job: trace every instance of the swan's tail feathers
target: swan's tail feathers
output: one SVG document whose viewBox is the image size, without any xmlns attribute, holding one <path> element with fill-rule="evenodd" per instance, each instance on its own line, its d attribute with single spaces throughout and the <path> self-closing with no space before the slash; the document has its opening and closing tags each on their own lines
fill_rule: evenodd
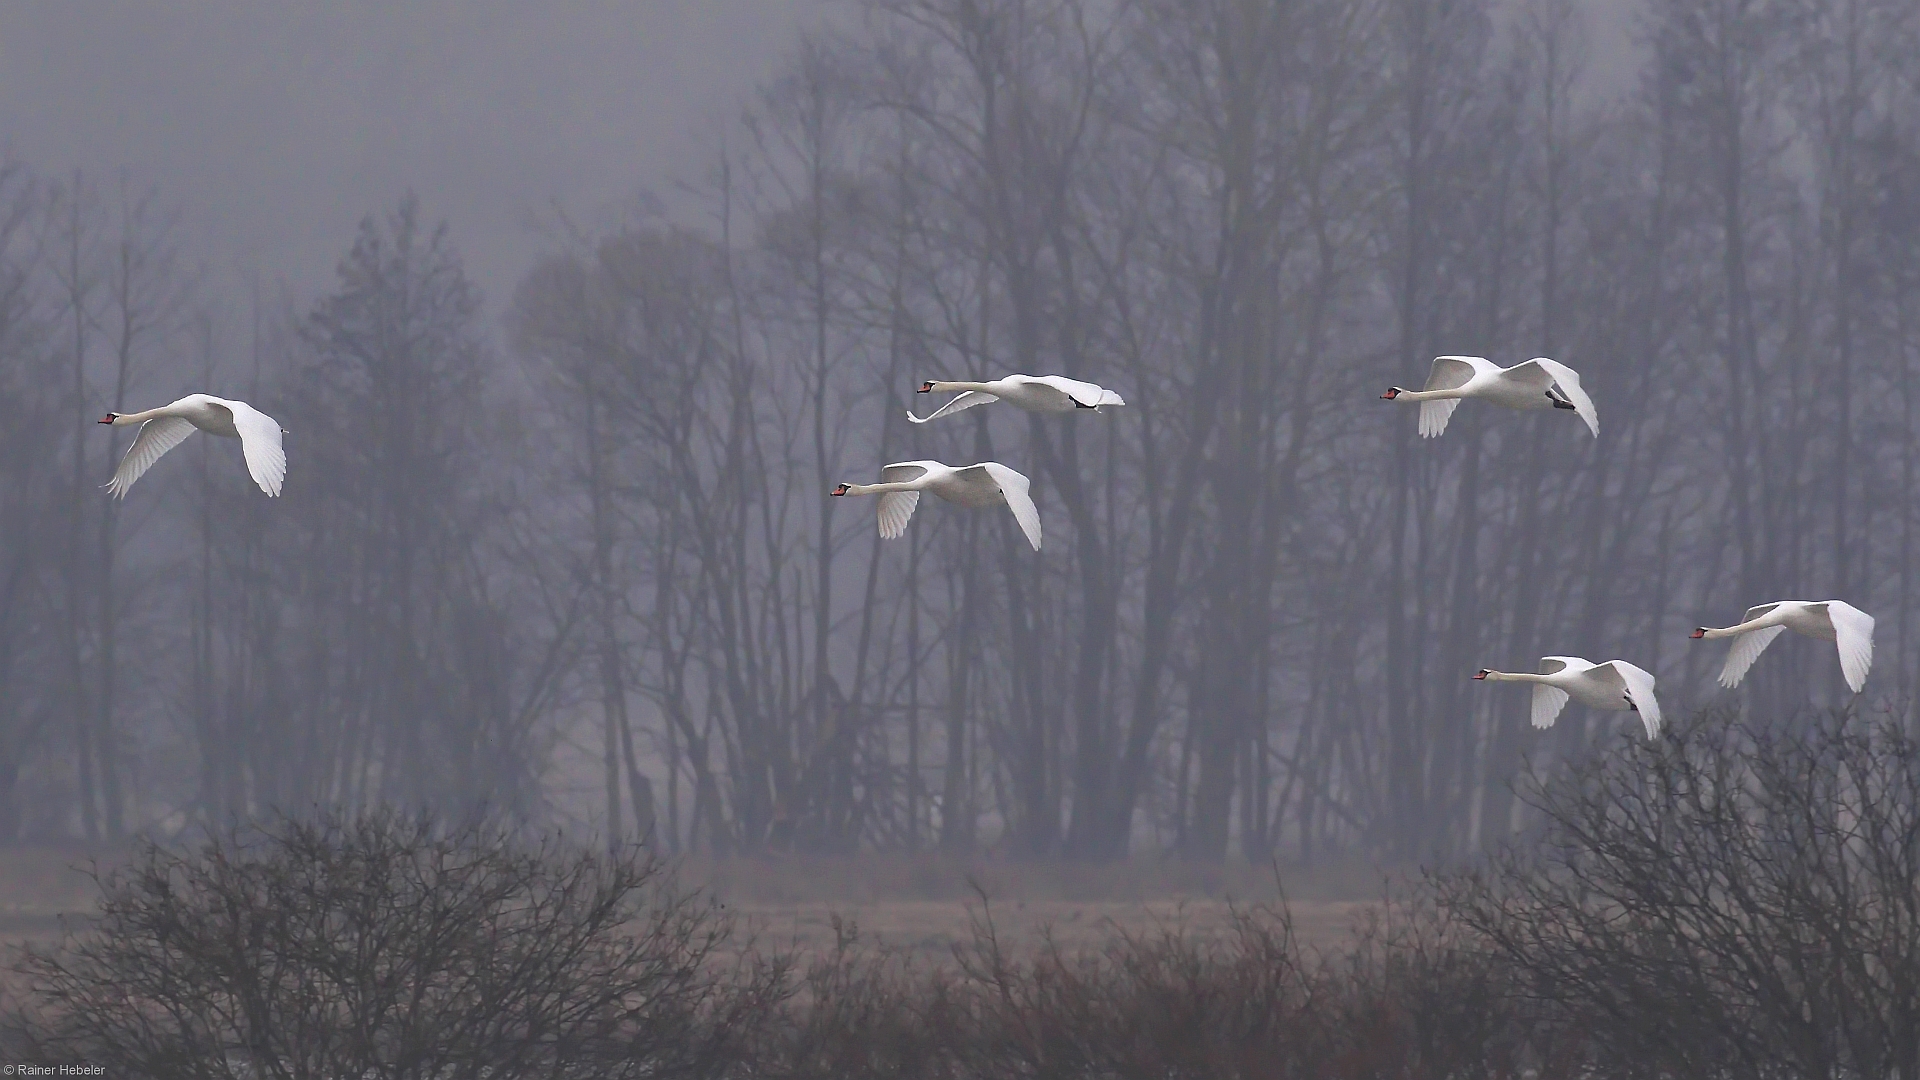
<svg viewBox="0 0 1920 1080">
<path fill-rule="evenodd" d="M 1827 605 L 1827 612 L 1835 631 L 1835 638 L 1844 677 L 1851 691 L 1858 694 L 1863 688 L 1872 662 L 1873 647 L 1872 640 L 1874 621 L 1872 616 L 1842 601 L 1830 601 Z"/>
<path fill-rule="evenodd" d="M 1719 680 L 1722 686 L 1730 689 L 1737 687 L 1758 657 L 1786 628 L 1781 624 L 1743 633 L 1735 637 Z"/>
<path fill-rule="evenodd" d="M 884 539 L 894 539 L 903 535 L 920 499 L 920 491 L 891 491 L 882 494 L 877 505 L 878 534 Z"/>
<path fill-rule="evenodd" d="M 1530 718 L 1532 726 L 1537 729 L 1545 729 L 1551 727 L 1569 700 L 1568 692 L 1544 683 L 1536 683 L 1533 691 Z"/>
<path fill-rule="evenodd" d="M 1116 392 L 1102 388 L 1099 399 L 1094 408 L 1098 411 L 1103 411 L 1115 406 L 1122 406 L 1126 404 L 1124 398 Z"/>
<path fill-rule="evenodd" d="M 1422 437 L 1431 438 L 1440 436 L 1445 430 L 1452 414 L 1461 401 L 1457 398 L 1442 398 L 1420 402 L 1419 425 L 1419 433 Z"/>
</svg>

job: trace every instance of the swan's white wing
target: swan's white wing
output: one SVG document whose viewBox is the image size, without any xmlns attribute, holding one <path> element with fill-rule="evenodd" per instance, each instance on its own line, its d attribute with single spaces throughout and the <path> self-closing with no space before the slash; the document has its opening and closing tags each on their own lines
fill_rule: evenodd
<svg viewBox="0 0 1920 1080">
<path fill-rule="evenodd" d="M 1062 376 L 1043 376 L 1039 377 L 1029 377 L 1028 381 L 1050 386 L 1066 394 L 1080 404 L 1095 408 L 1124 405 L 1125 401 L 1119 394 L 1093 383 L 1070 379 Z"/>
<path fill-rule="evenodd" d="M 1022 474 L 997 462 L 987 462 L 977 467 L 985 470 L 999 487 L 1019 526 L 1035 551 L 1040 550 L 1042 539 L 1041 525 L 1038 511 L 1029 494 L 1029 479 Z"/>
<path fill-rule="evenodd" d="M 1459 404 L 1461 399 L 1452 398 L 1448 399 L 1437 399 L 1420 402 L 1419 425 L 1419 433 L 1422 437 L 1431 438 L 1440 436 L 1446 428 L 1452 414 Z"/>
<path fill-rule="evenodd" d="M 1433 362 L 1427 382 L 1422 391 L 1460 388 L 1478 374 L 1500 372 L 1499 368 L 1483 358 L 1466 356 L 1437 356 Z"/>
<path fill-rule="evenodd" d="M 1872 616 L 1842 601 L 1834 600 L 1824 604 L 1834 629 L 1843 674 L 1851 690 L 1858 694 L 1862 689 L 1872 662 L 1872 634 L 1875 621 Z"/>
<path fill-rule="evenodd" d="M 1719 680 L 1722 686 L 1729 688 L 1737 687 L 1760 654 L 1787 628 L 1783 625 L 1775 625 L 1740 634 L 1733 641 Z"/>
<path fill-rule="evenodd" d="M 1577 671 L 1593 666 L 1582 658 L 1550 655 L 1542 658 L 1539 665 L 1539 674 L 1555 674 L 1571 668 Z"/>
<path fill-rule="evenodd" d="M 1611 670 L 1623 686 L 1625 695 L 1637 710 L 1646 730 L 1649 740 L 1658 737 L 1662 727 L 1662 719 L 1655 692 L 1655 678 L 1648 672 L 1622 660 L 1615 660 L 1599 666 Z"/>
<path fill-rule="evenodd" d="M 883 539 L 893 539 L 903 535 L 920 499 L 920 492 L 916 491 L 882 493 L 877 504 L 877 517 L 879 533 Z"/>
<path fill-rule="evenodd" d="M 923 424 L 939 417 L 967 409 L 982 404 L 998 400 L 995 395 L 979 391 L 965 391 L 924 418 L 916 416 L 908 409 L 907 416 L 911 423 Z"/>
<path fill-rule="evenodd" d="M 1483 358 L 1463 356 L 1440 356 L 1435 358 L 1423 391 L 1454 389 L 1464 386 L 1476 376 L 1485 373 L 1497 373 L 1500 369 Z M 1444 433 L 1452 414 L 1459 404 L 1460 399 L 1450 398 L 1420 402 L 1419 433 L 1424 438 L 1437 437 Z"/>
<path fill-rule="evenodd" d="M 268 496 L 280 495 L 286 472 L 286 460 L 282 443 L 282 430 L 277 421 L 243 402 L 227 401 L 222 403 L 232 412 L 235 426 L 242 441 L 243 451 L 250 475 Z"/>
<path fill-rule="evenodd" d="M 889 464 L 883 467 L 881 475 L 881 483 L 903 483 L 918 479 L 931 471 L 933 466 L 938 466 L 942 463 L 927 461 L 911 461 Z"/>
<path fill-rule="evenodd" d="M 1569 696 L 1567 692 L 1557 687 L 1542 683 L 1535 683 L 1531 703 L 1531 723 L 1534 728 L 1543 729 L 1551 727 L 1569 700 Z"/>
<path fill-rule="evenodd" d="M 1597 411 L 1590 397 L 1581 386 L 1578 374 L 1565 365 L 1548 358 L 1536 358 L 1528 362 L 1547 372 L 1573 405 L 1578 416 L 1585 421 L 1593 435 L 1597 438 L 1598 432 Z"/>
<path fill-rule="evenodd" d="M 1755 620 L 1779 607 L 1782 602 L 1774 602 L 1749 608 L 1740 621 L 1744 623 Z"/>
<path fill-rule="evenodd" d="M 176 446 L 195 430 L 194 425 L 182 417 L 164 416 L 145 421 L 142 425 L 111 480 L 105 487 L 116 498 L 123 498 L 131 486 L 163 455 Z"/>
</svg>

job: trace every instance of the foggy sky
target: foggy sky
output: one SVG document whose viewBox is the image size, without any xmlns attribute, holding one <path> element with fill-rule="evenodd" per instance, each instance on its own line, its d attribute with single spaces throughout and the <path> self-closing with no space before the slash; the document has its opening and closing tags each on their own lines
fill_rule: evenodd
<svg viewBox="0 0 1920 1080">
<path fill-rule="evenodd" d="M 496 316 L 533 253 L 546 246 L 529 222 L 557 199 L 575 216 L 590 222 L 698 161 L 705 140 L 777 58 L 798 18 L 820 0 L 634 0 L 627 2 L 488 0 L 280 0 L 271 4 L 217 0 L 159 5 L 131 0 L 11 0 L 0 7 L 0 146 L 6 155 L 48 173 L 83 168 L 103 182 L 122 167 L 181 209 L 196 254 L 220 277 L 257 271 L 267 283 L 282 279 L 303 295 L 326 285 L 360 218 L 414 187 L 431 215 L 445 218 Z"/>
</svg>

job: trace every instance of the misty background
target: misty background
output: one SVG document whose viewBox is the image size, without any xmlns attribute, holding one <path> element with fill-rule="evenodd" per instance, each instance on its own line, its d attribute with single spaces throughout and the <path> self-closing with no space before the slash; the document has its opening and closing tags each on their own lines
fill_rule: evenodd
<svg viewBox="0 0 1920 1080">
<path fill-rule="evenodd" d="M 1780 641 L 1732 696 L 1713 685 L 1725 648 L 1685 639 L 1768 599 L 1844 597 L 1878 617 L 1876 666 L 1856 709 L 1911 716 L 1920 202 L 1916 11 L 1902 0 L 1652 0 L 1642 9 L 1559 0 L 880 0 L 836 6 L 738 2 L 519 8 L 501 4 L 7 7 L 0 12 L 0 387 L 14 405 L 0 451 L 0 840 L 27 842 L 189 830 L 273 807 L 397 803 L 579 826 L 676 850 L 923 848 L 1096 859 L 1166 849 L 1196 858 L 1453 857 L 1526 825 L 1509 781 L 1639 734 L 1632 718 L 1572 708 L 1546 733 L 1526 726 L 1526 694 L 1469 682 L 1478 666 L 1527 671 L 1544 652 L 1628 659 L 1654 672 L 1669 714 L 1722 699 L 1781 716 L 1846 700 L 1830 645 Z M 263 498 L 224 439 L 186 443 L 115 505 L 100 491 L 129 436 L 90 422 L 201 390 L 246 399 L 290 428 L 286 496 Z M 1559 358 L 1580 372 L 1601 413 L 1597 442 L 1570 416 L 1463 407 L 1441 440 L 1417 439 L 1414 410 L 1377 400 L 1387 384 L 1419 386 L 1435 353 Z M 1003 513 L 927 504 L 901 541 L 878 541 L 870 504 L 824 493 L 909 457 L 1004 461 L 1033 477 L 1047 544 L 1031 553 Z M 914 429 L 901 417 L 922 378 L 993 378 L 1013 371 L 1096 379 L 1129 400 L 1110 415 L 1036 419 L 1002 405 Z"/>
</svg>

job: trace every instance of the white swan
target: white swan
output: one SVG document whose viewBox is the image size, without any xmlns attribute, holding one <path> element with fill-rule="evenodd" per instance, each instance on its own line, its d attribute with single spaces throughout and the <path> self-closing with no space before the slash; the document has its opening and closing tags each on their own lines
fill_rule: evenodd
<svg viewBox="0 0 1920 1080">
<path fill-rule="evenodd" d="M 1411 392 L 1395 385 L 1381 395 L 1383 399 L 1421 402 L 1419 432 L 1422 437 L 1436 437 L 1443 433 L 1459 400 L 1472 397 L 1515 409 L 1554 408 L 1576 411 L 1597 438 L 1598 430 L 1597 412 L 1590 398 L 1581 386 L 1577 372 L 1549 358 L 1536 358 L 1505 370 L 1478 356 L 1440 356 L 1435 358 L 1424 389 Z"/>
<path fill-rule="evenodd" d="M 1531 724 L 1536 728 L 1550 727 L 1571 697 L 1595 709 L 1638 712 L 1650 740 L 1658 736 L 1662 722 L 1652 674 L 1620 659 L 1597 664 L 1572 656 L 1548 656 L 1541 658 L 1539 674 L 1507 673 L 1483 668 L 1473 676 L 1478 680 L 1535 683 L 1531 707 Z"/>
<path fill-rule="evenodd" d="M 1690 636 L 1695 639 L 1735 638 L 1718 681 L 1727 688 L 1737 687 L 1757 658 L 1780 633 L 1789 629 L 1804 635 L 1836 643 L 1844 678 L 1853 693 L 1862 690 L 1872 662 L 1874 617 L 1838 599 L 1822 602 L 1782 601 L 1749 608 L 1740 624 L 1724 628 L 1697 627 Z"/>
<path fill-rule="evenodd" d="M 998 399 L 1032 412 L 1068 412 L 1078 409 L 1101 410 L 1126 403 L 1120 395 L 1095 384 L 1056 376 L 1035 377 L 1014 373 L 1002 379 L 985 382 L 955 381 L 925 381 L 919 389 L 918 393 L 955 392 L 960 394 L 926 417 L 917 417 L 909 409 L 907 416 L 911 422 L 918 424 Z"/>
<path fill-rule="evenodd" d="M 141 424 L 141 429 L 106 487 L 116 498 L 123 498 L 131 486 L 164 454 L 175 447 L 197 428 L 211 434 L 239 438 L 250 475 L 268 496 L 279 496 L 287 465 L 281 439 L 284 430 L 274 419 L 242 402 L 196 393 L 157 408 L 130 414 L 109 413 L 98 423 L 119 426 Z"/>
<path fill-rule="evenodd" d="M 865 485 L 841 483 L 829 493 L 834 496 L 880 494 L 877 516 L 880 535 L 888 540 L 902 536 L 924 490 L 960 506 L 979 507 L 1005 502 L 1034 550 L 1041 549 L 1041 525 L 1036 507 L 1029 494 L 1029 478 L 997 461 L 956 468 L 937 461 L 925 460 L 889 464 L 883 468 L 881 484 Z"/>
</svg>

